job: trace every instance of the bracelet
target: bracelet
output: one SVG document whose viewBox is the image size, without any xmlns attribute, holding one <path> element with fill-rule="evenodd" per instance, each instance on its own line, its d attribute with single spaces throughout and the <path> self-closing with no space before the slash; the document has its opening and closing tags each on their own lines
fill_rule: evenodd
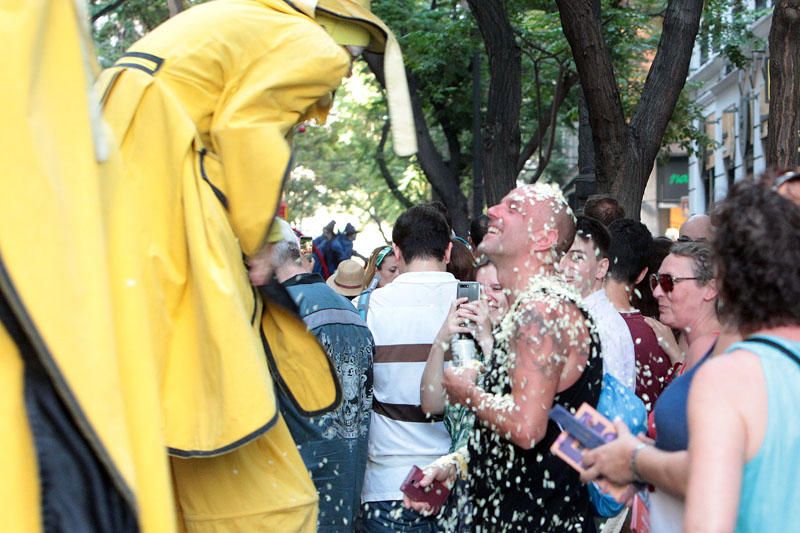
<svg viewBox="0 0 800 533">
<path fill-rule="evenodd" d="M 456 478 L 460 477 L 461 479 L 466 480 L 467 476 L 468 462 L 469 458 L 466 446 L 465 446 L 452 453 L 443 456 L 433 462 L 430 466 L 438 467 L 453 466 L 455 470 L 455 474 Z"/>
<path fill-rule="evenodd" d="M 457 476 L 463 480 L 467 480 L 467 470 L 468 472 L 467 458 L 459 452 L 462 450 L 458 450 L 453 453 L 453 458 L 456 463 L 457 472 Z"/>
<path fill-rule="evenodd" d="M 631 456 L 630 461 L 630 466 L 631 472 L 634 482 L 640 483 L 644 483 L 644 481 L 641 477 L 638 471 L 636 463 L 639 452 L 646 447 L 646 444 L 640 442 L 634 449 Z"/>
</svg>

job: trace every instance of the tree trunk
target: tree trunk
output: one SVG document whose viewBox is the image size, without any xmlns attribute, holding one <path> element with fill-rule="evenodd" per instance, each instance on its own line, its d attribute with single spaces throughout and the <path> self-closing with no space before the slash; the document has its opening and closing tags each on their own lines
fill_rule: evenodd
<svg viewBox="0 0 800 533">
<path fill-rule="evenodd" d="M 472 217 L 478 217 L 483 211 L 485 203 L 485 194 L 483 164 L 481 125 L 482 98 L 481 83 L 481 56 L 480 52 L 474 52 L 472 62 L 472 110 L 473 114 L 472 129 L 473 140 L 472 147 L 473 192 L 472 205 Z"/>
<path fill-rule="evenodd" d="M 167 0 L 167 3 L 169 15 L 170 18 L 173 17 L 185 9 L 185 5 L 184 0 Z"/>
<path fill-rule="evenodd" d="M 452 218 L 453 228 L 458 235 L 463 236 L 467 235 L 469 225 L 468 202 L 459 185 L 459 169 L 447 163 L 437 148 L 434 142 L 429 129 L 417 87 L 417 81 L 413 74 L 407 70 L 408 86 L 413 112 L 418 145 L 417 160 L 427 180 L 431 185 L 435 195 L 445 204 Z M 365 53 L 364 58 L 380 85 L 385 89 L 385 80 L 383 74 L 383 56 L 377 54 Z M 451 159 L 460 157 L 460 154 L 451 154 Z"/>
<path fill-rule="evenodd" d="M 487 205 L 496 205 L 516 184 L 517 172 L 517 161 L 520 150 L 520 136 L 519 123 L 521 100 L 521 52 L 514 35 L 503 0 L 467 0 L 480 31 L 489 61 L 489 86 L 486 119 L 484 127 L 484 162 L 483 171 Z"/>
<path fill-rule="evenodd" d="M 556 0 L 559 9 L 563 30 L 572 50 L 587 105 L 595 150 L 596 171 L 598 190 L 616 196 L 630 217 L 639 220 L 642 198 L 666 128 L 686 79 L 695 38 L 698 32 L 703 0 L 671 0 L 665 12 L 662 32 L 657 51 L 647 76 L 641 96 L 629 124 L 626 121 L 609 52 L 602 37 L 602 29 L 593 9 L 593 0 Z"/>
<path fill-rule="evenodd" d="M 578 171 L 580 175 L 591 176 L 594 180 L 595 170 L 595 154 L 591 128 L 588 111 L 585 99 L 581 91 L 578 103 L 578 114 L 579 118 L 578 133 Z"/>
<path fill-rule="evenodd" d="M 797 149 L 800 145 L 800 94 L 800 0 L 780 0 L 775 4 L 769 38 L 769 59 L 770 91 L 767 146 L 766 160 L 768 165 L 783 168 L 794 168 L 800 166 L 800 153 Z"/>
</svg>

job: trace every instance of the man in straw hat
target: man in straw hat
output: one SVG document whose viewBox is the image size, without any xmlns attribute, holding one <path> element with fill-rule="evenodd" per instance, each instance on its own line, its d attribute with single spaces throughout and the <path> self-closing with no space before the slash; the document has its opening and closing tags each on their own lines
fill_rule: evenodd
<svg viewBox="0 0 800 533">
<path fill-rule="evenodd" d="M 338 293 L 346 297 L 351 298 L 357 296 L 361 293 L 363 286 L 364 269 L 357 261 L 350 259 L 346 259 L 340 263 L 335 273 L 327 279 L 327 284 Z"/>
<path fill-rule="evenodd" d="M 321 349 L 296 350 L 304 340 L 305 325 L 252 291 L 241 256 L 256 253 L 266 238 L 290 164 L 289 137 L 295 124 L 312 118 L 323 122 L 332 103 L 332 94 L 350 70 L 353 55 L 364 49 L 383 54 L 395 152 L 409 156 L 417 150 L 400 50 L 395 37 L 362 0 L 218 0 L 193 7 L 164 23 L 131 47 L 98 81 L 104 115 L 120 145 L 125 175 L 106 184 L 112 282 L 128 290 L 126 304 L 113 311 L 124 335 L 124 349 L 153 359 L 158 370 L 166 446 L 171 454 L 176 499 L 184 526 L 190 531 L 257 530 L 314 530 L 318 497 L 276 406 L 261 338 L 262 330 L 278 367 L 289 352 L 305 357 L 319 355 Z M 326 410 L 337 403 L 334 382 L 311 399 L 307 410 Z"/>
</svg>

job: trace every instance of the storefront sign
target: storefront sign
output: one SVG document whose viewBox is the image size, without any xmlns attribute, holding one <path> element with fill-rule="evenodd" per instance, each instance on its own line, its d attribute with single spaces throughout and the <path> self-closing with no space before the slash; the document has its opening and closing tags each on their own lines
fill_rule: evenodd
<svg viewBox="0 0 800 533">
<path fill-rule="evenodd" d="M 681 157 L 671 157 L 669 161 L 663 165 L 659 165 L 657 169 L 657 199 L 659 203 L 680 204 L 681 198 L 688 195 L 689 182 L 688 163 L 688 157 L 683 156 Z"/>
</svg>

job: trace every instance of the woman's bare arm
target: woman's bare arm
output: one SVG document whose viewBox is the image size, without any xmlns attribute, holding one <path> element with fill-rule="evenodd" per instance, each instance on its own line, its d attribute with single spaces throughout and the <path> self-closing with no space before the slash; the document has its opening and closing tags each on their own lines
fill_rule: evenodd
<svg viewBox="0 0 800 533">
<path fill-rule="evenodd" d="M 742 390 L 732 385 L 738 381 L 732 358 L 727 355 L 707 362 L 697 373 L 693 380 L 689 396 L 688 415 L 690 440 L 689 445 L 689 479 L 686 503 L 685 531 L 692 533 L 712 533 L 733 531 L 736 523 L 743 467 L 746 457 L 747 430 L 741 412 L 737 409 L 738 397 L 742 397 Z"/>
</svg>

